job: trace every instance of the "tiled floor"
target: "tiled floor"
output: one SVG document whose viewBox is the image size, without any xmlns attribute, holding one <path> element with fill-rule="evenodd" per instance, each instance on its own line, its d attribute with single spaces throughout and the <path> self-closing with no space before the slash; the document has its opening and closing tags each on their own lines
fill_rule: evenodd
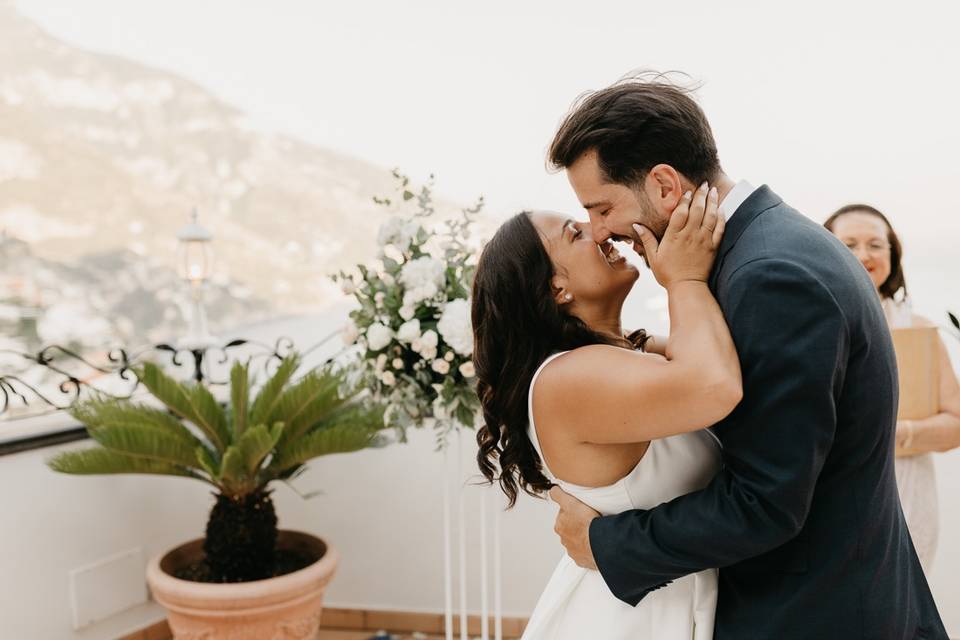
<svg viewBox="0 0 960 640">
<path fill-rule="evenodd" d="M 444 640 L 442 621 L 442 615 L 333 609 L 325 610 L 325 623 L 327 628 L 320 630 L 314 640 L 369 640 L 374 637 L 377 629 L 406 629 L 406 631 L 392 631 L 391 640 Z M 171 640 L 170 630 L 165 621 L 161 621 L 147 628 L 125 636 L 121 640 Z M 518 638 L 522 631 L 524 621 L 516 619 L 505 619 L 503 629 L 507 640 Z M 472 638 L 479 638 L 479 622 L 472 616 L 469 628 Z M 455 619 L 455 638 L 459 639 L 459 621 Z M 412 629 L 425 629 L 432 633 L 414 633 Z"/>
<path fill-rule="evenodd" d="M 315 640 L 368 640 L 374 635 L 368 631 L 364 632 L 352 631 L 342 631 L 328 630 L 326 631 L 320 631 Z M 443 640 L 443 636 L 409 635 L 398 635 L 394 634 L 391 640 Z"/>
</svg>

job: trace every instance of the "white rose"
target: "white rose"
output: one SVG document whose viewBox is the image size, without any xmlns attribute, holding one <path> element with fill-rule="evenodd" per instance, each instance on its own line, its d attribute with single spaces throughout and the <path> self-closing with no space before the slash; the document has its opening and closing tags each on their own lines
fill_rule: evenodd
<svg viewBox="0 0 960 640">
<path fill-rule="evenodd" d="M 470 315 L 470 304 L 468 300 L 462 299 L 456 299 L 447 303 L 438 322 L 437 328 L 444 341 L 458 353 L 462 355 L 471 355 L 473 348 L 473 336 Z"/>
<path fill-rule="evenodd" d="M 444 359 L 449 362 L 452 362 L 454 359 L 454 353 L 451 351 L 447 351 L 444 355 Z"/>
<path fill-rule="evenodd" d="M 368 327 L 366 334 L 369 349 L 373 351 L 378 351 L 384 349 L 391 341 L 393 337 L 393 333 L 390 328 L 381 323 L 377 322 Z"/>
<path fill-rule="evenodd" d="M 401 325 L 397 332 L 397 339 L 402 342 L 411 343 L 420 339 L 420 323 L 419 319 L 412 319 Z"/>
<path fill-rule="evenodd" d="M 474 363 L 472 361 L 468 361 L 460 365 L 459 371 L 464 378 L 472 378 L 476 375 Z"/>
<path fill-rule="evenodd" d="M 384 370 L 387 360 L 387 356 L 384 354 L 380 354 L 377 358 L 375 362 L 375 367 L 378 372 L 380 372 Z"/>
<path fill-rule="evenodd" d="M 404 363 L 402 359 L 400 358 L 396 358 L 392 361 L 392 365 L 394 369 L 400 370 L 404 368 Z"/>
<path fill-rule="evenodd" d="M 351 345 L 355 343 L 360 334 L 360 332 L 357 326 L 353 320 L 349 320 L 342 330 L 342 337 L 344 344 Z"/>
<path fill-rule="evenodd" d="M 344 278 L 341 282 L 341 289 L 344 294 L 348 295 L 352 295 L 356 290 L 356 286 L 352 279 L 353 278 Z"/>
<path fill-rule="evenodd" d="M 396 381 L 394 374 L 390 371 L 386 371 L 382 373 L 380 378 L 383 383 L 388 386 L 393 386 Z"/>
<path fill-rule="evenodd" d="M 441 359 L 437 359 L 432 362 L 431 367 L 434 371 L 443 375 L 447 374 L 450 369 L 450 364 L 445 360 Z"/>
<path fill-rule="evenodd" d="M 409 320 L 413 318 L 415 311 L 414 306 L 405 304 L 399 309 L 399 314 L 403 320 Z"/>
<path fill-rule="evenodd" d="M 437 354 L 437 349 L 434 347 L 423 347 L 419 353 L 423 358 L 427 360 L 431 360 L 435 358 Z"/>
<path fill-rule="evenodd" d="M 422 345 L 427 348 L 436 348 L 439 342 L 439 337 L 437 333 L 433 330 L 429 330 L 424 332 L 420 339 Z"/>
</svg>

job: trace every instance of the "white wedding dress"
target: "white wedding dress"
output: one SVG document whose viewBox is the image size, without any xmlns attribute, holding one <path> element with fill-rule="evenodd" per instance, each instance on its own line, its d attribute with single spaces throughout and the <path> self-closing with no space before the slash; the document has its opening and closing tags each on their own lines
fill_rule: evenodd
<svg viewBox="0 0 960 640">
<path fill-rule="evenodd" d="M 651 592 L 635 608 L 623 602 L 611 593 L 599 572 L 579 567 L 564 554 L 538 601 L 521 640 L 712 640 L 717 593 L 717 571 L 709 570 L 686 576 Z M 713 435 L 705 430 L 652 441 L 642 459 L 627 476 L 609 486 L 593 488 L 578 486 L 556 479 L 543 462 L 544 474 L 565 491 L 605 516 L 637 508 L 647 509 L 706 486 L 719 469 L 721 464 L 719 443 Z M 529 394 L 529 438 L 543 461 L 543 456 L 533 419 L 532 400 L 536 381 L 544 367 L 565 351 L 546 359 L 532 379 Z"/>
</svg>

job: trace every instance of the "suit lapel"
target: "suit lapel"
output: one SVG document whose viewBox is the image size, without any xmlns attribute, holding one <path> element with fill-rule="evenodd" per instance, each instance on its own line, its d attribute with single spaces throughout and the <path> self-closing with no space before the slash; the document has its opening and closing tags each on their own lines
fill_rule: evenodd
<svg viewBox="0 0 960 640">
<path fill-rule="evenodd" d="M 725 257 L 735 245 L 748 226 L 762 213 L 777 205 L 782 204 L 783 200 L 778 196 L 765 184 L 757 189 L 730 215 L 709 281 L 710 288 L 715 292 L 718 276 Z"/>
</svg>

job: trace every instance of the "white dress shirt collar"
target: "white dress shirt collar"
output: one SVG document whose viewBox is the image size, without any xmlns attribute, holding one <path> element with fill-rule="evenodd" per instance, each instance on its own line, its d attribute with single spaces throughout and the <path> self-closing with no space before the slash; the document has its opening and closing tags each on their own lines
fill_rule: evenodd
<svg viewBox="0 0 960 640">
<path fill-rule="evenodd" d="M 749 197 L 757 189 L 745 180 L 740 180 L 735 185 L 726 195 L 720 203 L 720 208 L 724 213 L 728 221 L 734 215 L 737 210 Z"/>
</svg>

